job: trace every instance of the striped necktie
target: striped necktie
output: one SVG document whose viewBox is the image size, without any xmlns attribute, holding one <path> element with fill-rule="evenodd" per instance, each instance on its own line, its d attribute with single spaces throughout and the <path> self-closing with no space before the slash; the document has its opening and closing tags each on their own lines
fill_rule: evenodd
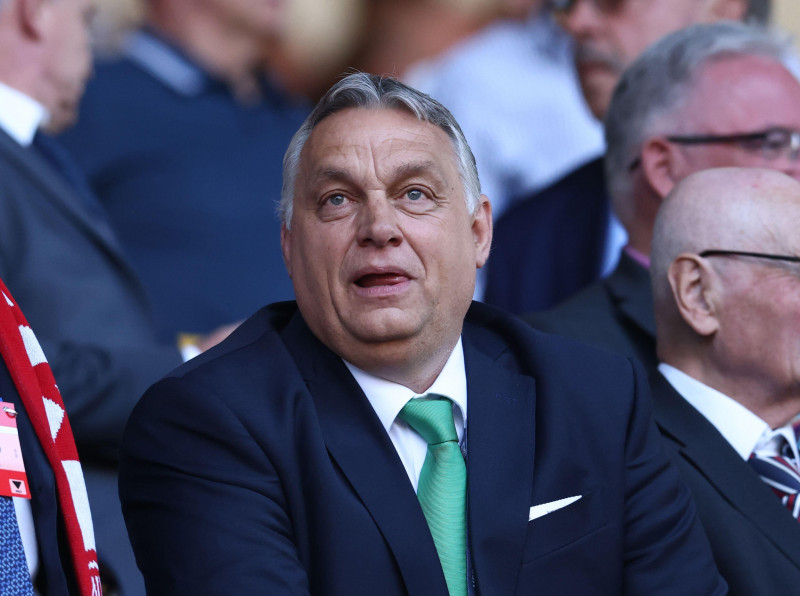
<svg viewBox="0 0 800 596">
<path fill-rule="evenodd" d="M 775 435 L 770 444 L 770 449 L 758 449 L 751 454 L 749 462 L 762 479 L 772 490 L 790 512 L 796 519 L 800 518 L 800 500 L 798 496 L 800 492 L 800 468 L 791 447 L 783 435 Z M 796 425 L 795 432 L 799 429 Z"/>
<path fill-rule="evenodd" d="M 433 394 L 424 397 L 410 400 L 399 413 L 399 417 L 411 426 L 429 445 L 420 475 L 417 493 L 418 498 L 433 538 L 451 596 L 465 596 L 467 592 L 466 541 L 466 465 L 460 449 L 453 418 L 452 403 L 449 399 Z"/>
<path fill-rule="evenodd" d="M 13 501 L 11 497 L 0 496 L 0 596 L 34 596 L 33 588 L 21 540 Z"/>
</svg>

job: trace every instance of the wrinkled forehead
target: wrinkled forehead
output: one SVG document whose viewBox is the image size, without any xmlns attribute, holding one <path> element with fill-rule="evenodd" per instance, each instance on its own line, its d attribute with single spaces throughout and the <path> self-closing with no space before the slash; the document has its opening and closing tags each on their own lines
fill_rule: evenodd
<svg viewBox="0 0 800 596">
<path fill-rule="evenodd" d="M 440 171 L 444 177 L 456 173 L 458 167 L 454 146 L 449 136 L 438 126 L 419 119 L 407 110 L 390 108 L 347 108 L 323 118 L 313 129 L 301 153 L 300 168 L 305 175 L 312 175 L 317 171 L 344 168 L 350 170 L 371 169 L 377 172 L 396 170 L 400 168 L 421 166 Z"/>
</svg>

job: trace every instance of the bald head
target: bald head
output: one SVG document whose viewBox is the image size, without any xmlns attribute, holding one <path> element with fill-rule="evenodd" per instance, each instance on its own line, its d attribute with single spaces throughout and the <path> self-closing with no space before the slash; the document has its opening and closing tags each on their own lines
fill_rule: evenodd
<svg viewBox="0 0 800 596">
<path fill-rule="evenodd" d="M 775 170 L 754 168 L 715 168 L 692 174 L 679 183 L 663 202 L 656 220 L 651 257 L 651 270 L 654 281 L 655 295 L 671 294 L 666 274 L 669 266 L 680 253 L 696 253 L 711 249 L 726 249 L 756 252 L 789 252 L 796 243 L 792 241 L 800 223 L 800 182 Z"/>
<path fill-rule="evenodd" d="M 766 169 L 724 168 L 701 171 L 687 177 L 667 196 L 656 219 L 651 257 L 651 270 L 656 315 L 659 359 L 736 399 L 767 421 L 780 422 L 788 411 L 775 406 L 792 401 L 791 416 L 800 402 L 800 264 L 790 260 L 800 254 L 800 182 L 782 173 Z"/>
</svg>

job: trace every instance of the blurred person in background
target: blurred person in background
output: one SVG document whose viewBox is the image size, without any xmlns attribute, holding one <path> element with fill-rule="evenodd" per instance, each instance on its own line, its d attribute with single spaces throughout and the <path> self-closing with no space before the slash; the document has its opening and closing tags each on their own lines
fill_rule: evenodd
<svg viewBox="0 0 800 596">
<path fill-rule="evenodd" d="M 649 260 L 654 222 L 661 202 L 680 180 L 695 172 L 719 166 L 767 167 L 800 179 L 800 83 L 782 62 L 790 48 L 785 39 L 758 27 L 729 21 L 688 27 L 666 37 L 650 48 L 625 72 L 613 96 L 606 118 L 606 171 L 614 209 L 629 237 L 616 269 L 609 277 L 592 285 L 551 310 L 526 316 L 527 321 L 541 330 L 570 336 L 635 357 L 650 368 L 656 366 L 655 327 L 649 271 Z"/>
<path fill-rule="evenodd" d="M 92 70 L 88 28 L 94 10 L 90 0 L 61 0 L 30 5 L 24 0 L 7 0 L 0 5 L 0 129 L 0 275 L 21 306 L 40 339 L 71 417 L 75 440 L 81 454 L 89 497 L 94 504 L 94 522 L 98 553 L 108 594 L 143 594 L 143 583 L 135 564 L 122 519 L 116 485 L 117 450 L 128 415 L 147 386 L 183 361 L 176 341 L 158 341 L 143 286 L 133 270 L 98 201 L 63 148 L 44 132 L 57 133 L 74 124 L 84 85 Z M 194 354 L 228 334 L 226 328 L 191 348 Z M 39 545 L 52 551 L 52 544 Z"/>
<path fill-rule="evenodd" d="M 492 258 L 487 270 L 486 301 L 520 314 L 549 308 L 586 286 L 613 271 L 626 240 L 625 231 L 613 214 L 607 189 L 602 157 L 598 157 L 577 168 L 544 190 L 521 201 L 498 220 Z M 649 0 L 554 0 L 552 4 L 559 22 L 575 41 L 575 58 L 581 89 L 591 111 L 599 120 L 604 118 L 613 89 L 626 67 L 648 46 L 663 36 L 693 23 L 727 20 L 744 20 L 765 24 L 769 18 L 770 0 Z"/>
<path fill-rule="evenodd" d="M 490 0 L 502 17 L 438 55 L 413 65 L 402 74 L 403 79 L 446 105 L 458 120 L 475 154 L 481 178 L 482 191 L 491 197 L 495 221 L 516 200 L 544 187 L 579 164 L 600 154 L 603 148 L 601 125 L 588 110 L 582 97 L 575 72 L 571 40 L 556 23 L 543 0 L 531 0 L 513 3 L 502 0 Z"/>
<path fill-rule="evenodd" d="M 152 0 L 147 3 L 145 25 L 127 38 L 120 57 L 99 62 L 82 104 L 80 122 L 61 139 L 73 153 L 110 216 L 112 224 L 150 295 L 160 338 L 167 340 L 179 334 L 205 333 L 219 326 L 244 318 L 264 303 L 293 297 L 291 285 L 283 267 L 279 241 L 280 224 L 273 211 L 280 192 L 280 159 L 293 133 L 307 113 L 304 102 L 291 99 L 264 75 L 263 51 L 282 33 L 286 2 L 250 2 L 246 0 Z"/>
</svg>

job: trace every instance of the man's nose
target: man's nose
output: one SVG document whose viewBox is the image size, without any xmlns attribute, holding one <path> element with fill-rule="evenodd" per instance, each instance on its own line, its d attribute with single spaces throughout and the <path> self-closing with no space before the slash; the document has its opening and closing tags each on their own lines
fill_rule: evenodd
<svg viewBox="0 0 800 596">
<path fill-rule="evenodd" d="M 399 223 L 397 210 L 382 192 L 379 196 L 369 196 L 362 206 L 358 216 L 357 243 L 362 246 L 372 245 L 380 247 L 389 246 L 396 246 L 402 242 L 402 234 Z"/>
<path fill-rule="evenodd" d="M 573 37 L 578 40 L 588 37 L 600 24 L 600 11 L 596 3 L 592 0 L 576 0 L 568 9 L 563 11 L 557 15 L 557 20 L 562 27 Z"/>
</svg>

